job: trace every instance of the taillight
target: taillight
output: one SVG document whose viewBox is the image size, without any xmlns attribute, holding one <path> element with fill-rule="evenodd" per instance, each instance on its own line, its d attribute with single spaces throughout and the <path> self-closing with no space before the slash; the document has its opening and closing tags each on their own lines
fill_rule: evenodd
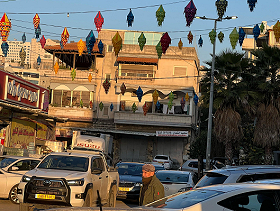
<svg viewBox="0 0 280 211">
<path fill-rule="evenodd" d="M 165 162 L 163 163 L 170 163 L 167 161 Z"/>
<path fill-rule="evenodd" d="M 155 160 L 153 160 L 153 162 L 158 162 Z"/>
</svg>

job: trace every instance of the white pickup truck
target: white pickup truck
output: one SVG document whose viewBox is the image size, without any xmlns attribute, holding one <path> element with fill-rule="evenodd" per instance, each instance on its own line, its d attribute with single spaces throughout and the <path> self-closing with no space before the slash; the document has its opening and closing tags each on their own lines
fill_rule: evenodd
<svg viewBox="0 0 280 211">
<path fill-rule="evenodd" d="M 36 168 L 26 173 L 22 178 L 17 191 L 19 200 L 21 204 L 20 210 L 24 210 L 24 204 L 30 204 L 34 207 L 41 207 L 37 204 L 69 206 L 80 207 L 88 207 L 104 205 L 106 206 L 115 207 L 119 180 L 118 172 L 114 168 L 107 165 L 106 158 L 102 151 L 103 142 L 97 141 L 93 139 L 91 140 L 87 139 L 79 142 L 76 147 L 76 149 L 65 152 L 58 152 L 47 155 L 39 164 Z M 97 152 L 96 149 L 102 150 Z"/>
</svg>

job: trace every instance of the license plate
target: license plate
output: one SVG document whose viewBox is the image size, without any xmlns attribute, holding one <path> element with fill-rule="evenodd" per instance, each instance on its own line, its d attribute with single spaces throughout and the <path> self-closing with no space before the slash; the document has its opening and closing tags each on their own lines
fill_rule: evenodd
<svg viewBox="0 0 280 211">
<path fill-rule="evenodd" d="M 131 188 L 129 188 L 119 187 L 119 191 L 129 191 L 133 189 Z"/>
<path fill-rule="evenodd" d="M 42 199 L 55 199 L 55 195 L 40 194 L 39 194 L 37 194 L 36 193 L 35 198 Z"/>
<path fill-rule="evenodd" d="M 162 164 L 164 163 L 162 162 L 157 162 Z"/>
</svg>

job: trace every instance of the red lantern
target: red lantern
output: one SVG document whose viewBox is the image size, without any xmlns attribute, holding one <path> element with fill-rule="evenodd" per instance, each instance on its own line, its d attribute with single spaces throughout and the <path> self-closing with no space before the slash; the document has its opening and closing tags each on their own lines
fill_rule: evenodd
<svg viewBox="0 0 280 211">
<path fill-rule="evenodd" d="M 123 96 L 126 91 L 126 87 L 124 83 L 123 82 L 120 88 L 122 94 Z"/>
<path fill-rule="evenodd" d="M 149 109 L 149 107 L 147 103 L 145 103 L 142 108 L 143 108 L 143 111 L 145 117 Z"/>
<path fill-rule="evenodd" d="M 103 86 L 105 90 L 106 95 L 107 94 L 111 84 L 107 78 L 106 79 L 103 83 Z"/>
<path fill-rule="evenodd" d="M 45 37 L 43 36 L 45 35 L 43 35 L 40 40 L 40 41 L 42 48 L 44 48 L 46 41 Z"/>
<path fill-rule="evenodd" d="M 164 34 L 161 38 L 160 42 L 161 42 L 162 49 L 162 53 L 165 54 L 166 52 L 166 51 L 171 43 L 171 39 L 168 34 L 167 32 L 165 33 Z"/>
<path fill-rule="evenodd" d="M 61 35 L 61 42 L 63 46 L 65 46 L 67 42 L 69 37 L 69 33 L 66 27 L 65 27 Z"/>
<path fill-rule="evenodd" d="M 101 11 L 99 11 L 94 19 L 94 22 L 96 26 L 98 33 L 101 31 L 102 26 L 104 22 L 104 19 L 100 12 Z"/>
<path fill-rule="evenodd" d="M 9 35 L 10 30 L 11 26 L 11 23 L 8 18 L 5 12 L 3 16 L 1 19 L 0 24 L 0 29 L 3 43 L 4 42 L 6 42 Z"/>
<path fill-rule="evenodd" d="M 191 30 L 188 35 L 189 44 L 191 44 L 193 40 L 193 36 L 191 32 Z"/>
<path fill-rule="evenodd" d="M 33 19 L 34 28 L 37 29 L 40 23 L 40 19 L 37 13 L 36 14 Z"/>
</svg>

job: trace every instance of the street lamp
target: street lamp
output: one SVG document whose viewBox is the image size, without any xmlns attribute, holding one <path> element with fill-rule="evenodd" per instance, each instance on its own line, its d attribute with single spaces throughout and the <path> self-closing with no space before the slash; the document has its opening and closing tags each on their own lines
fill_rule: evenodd
<svg viewBox="0 0 280 211">
<path fill-rule="evenodd" d="M 210 168 L 210 162 L 211 144 L 212 126 L 212 119 L 213 101 L 214 82 L 214 78 L 215 60 L 215 52 L 216 38 L 216 34 L 215 36 L 213 46 L 212 65 L 210 83 L 211 81 L 210 90 L 209 109 L 208 124 L 207 139 L 206 158 L 206 170 L 209 170 Z M 214 29 L 215 33 L 216 33 L 217 23 L 219 21 L 232 19 L 236 19 L 238 17 L 236 16 L 228 16 L 224 18 L 219 17 L 219 18 L 216 19 L 212 18 L 208 18 L 204 16 L 202 17 L 197 16 L 196 18 L 198 19 L 207 20 L 213 20 L 215 21 L 214 25 Z"/>
</svg>

